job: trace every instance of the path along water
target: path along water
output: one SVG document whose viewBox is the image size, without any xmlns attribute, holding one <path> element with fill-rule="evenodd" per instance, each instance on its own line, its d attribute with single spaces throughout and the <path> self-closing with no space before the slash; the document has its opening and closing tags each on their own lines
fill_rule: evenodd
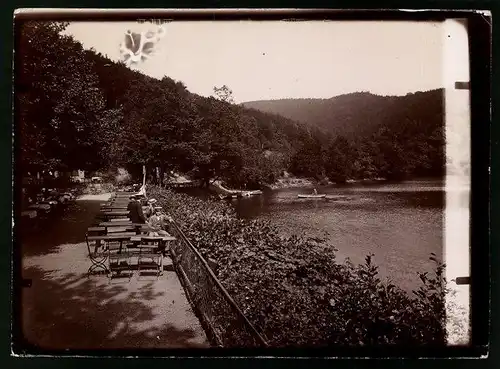
<svg viewBox="0 0 500 369">
<path fill-rule="evenodd" d="M 105 275 L 87 277 L 86 273 L 90 263 L 85 242 L 85 232 L 99 211 L 99 204 L 110 195 L 82 197 L 75 205 L 59 217 L 49 220 L 44 228 L 28 235 L 25 231 L 21 241 L 23 278 L 32 280 L 31 287 L 23 288 L 21 297 L 22 331 L 27 342 L 39 347 L 53 349 L 144 348 L 168 348 L 209 347 L 207 339 L 198 319 L 193 312 L 175 272 L 170 268 L 158 279 L 139 280 L 136 275 L 130 280 L 109 281 Z"/>
</svg>

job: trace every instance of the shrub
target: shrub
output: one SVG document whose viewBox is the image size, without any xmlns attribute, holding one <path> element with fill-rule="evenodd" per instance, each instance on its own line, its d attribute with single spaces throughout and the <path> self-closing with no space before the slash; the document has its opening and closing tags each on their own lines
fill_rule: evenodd
<svg viewBox="0 0 500 369">
<path fill-rule="evenodd" d="M 342 263 L 337 262 L 335 256 L 336 249 L 324 239 L 293 235 L 288 237 L 281 237 L 276 227 L 266 221 L 238 219 L 233 208 L 225 202 L 212 198 L 204 200 L 154 187 L 148 190 L 172 216 L 205 258 L 213 259 L 217 264 L 216 275 L 250 320 L 267 338 L 271 346 L 375 345 L 380 344 L 445 344 L 445 320 L 444 298 L 446 293 L 443 274 L 444 266 L 431 256 L 437 264 L 434 274 L 420 273 L 422 284 L 412 297 L 389 281 L 381 281 L 378 277 L 378 268 L 373 262 L 373 255 L 368 255 L 363 265 L 354 265 L 349 261 Z"/>
</svg>

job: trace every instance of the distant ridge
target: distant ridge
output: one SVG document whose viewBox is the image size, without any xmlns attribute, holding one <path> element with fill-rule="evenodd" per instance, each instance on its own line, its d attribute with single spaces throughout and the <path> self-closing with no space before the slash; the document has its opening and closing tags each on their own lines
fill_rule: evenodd
<svg viewBox="0 0 500 369">
<path fill-rule="evenodd" d="M 405 119 L 415 120 L 442 125 L 443 107 L 443 88 L 429 91 L 410 93 L 404 96 L 386 96 L 376 95 L 369 92 L 358 92 L 341 95 L 327 99 L 316 98 L 312 99 L 304 98 L 253 101 L 241 103 L 241 105 L 268 113 L 276 114 L 324 131 L 339 135 L 348 136 L 371 133 L 383 125 L 390 127 Z"/>
</svg>

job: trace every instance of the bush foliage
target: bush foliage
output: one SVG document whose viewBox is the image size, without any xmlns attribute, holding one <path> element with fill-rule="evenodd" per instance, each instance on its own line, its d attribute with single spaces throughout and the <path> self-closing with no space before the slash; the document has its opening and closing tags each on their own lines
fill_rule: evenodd
<svg viewBox="0 0 500 369">
<path fill-rule="evenodd" d="M 436 345 L 445 344 L 445 295 L 444 266 L 434 256 L 430 258 L 436 262 L 436 268 L 432 275 L 420 273 L 421 287 L 410 295 L 397 286 L 378 277 L 378 268 L 373 262 L 373 255 L 367 255 L 365 264 L 355 265 L 349 262 L 339 263 L 335 257 L 335 248 L 323 239 L 292 235 L 288 237 L 280 236 L 277 228 L 265 221 L 238 219 L 233 208 L 226 203 L 214 199 L 202 200 L 153 186 L 149 191 L 174 218 L 183 231 L 203 256 L 216 261 L 215 273 L 225 287 L 257 329 L 265 335 L 272 346 L 413 344 L 420 345 Z"/>
</svg>

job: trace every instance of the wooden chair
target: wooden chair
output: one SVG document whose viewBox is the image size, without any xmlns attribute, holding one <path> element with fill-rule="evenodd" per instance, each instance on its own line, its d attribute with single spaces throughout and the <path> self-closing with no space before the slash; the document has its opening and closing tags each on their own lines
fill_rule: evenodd
<svg viewBox="0 0 500 369">
<path fill-rule="evenodd" d="M 129 282 L 132 276 L 131 261 L 131 256 L 129 250 L 123 250 L 122 247 L 123 246 L 122 242 L 116 241 L 111 241 L 107 243 L 108 255 L 108 261 L 109 271 L 108 276 L 110 280 L 115 276 L 121 276 L 127 271 Z"/>
<path fill-rule="evenodd" d="M 143 271 L 154 271 L 158 279 L 158 277 L 162 274 L 163 262 L 163 254 L 161 250 L 161 247 L 163 243 L 163 237 L 142 237 L 140 244 L 136 247 L 139 249 L 138 260 L 138 272 L 140 276 Z"/>
<path fill-rule="evenodd" d="M 90 276 L 93 272 L 97 270 L 101 270 L 105 273 L 108 273 L 109 271 L 105 264 L 108 258 L 108 254 L 100 244 L 99 242 L 95 241 L 94 251 L 92 249 L 91 242 L 89 239 L 89 234 L 87 231 L 86 236 L 86 241 L 88 252 L 89 258 L 91 262 L 91 266 L 89 268 L 87 272 L 87 276 Z"/>
</svg>

